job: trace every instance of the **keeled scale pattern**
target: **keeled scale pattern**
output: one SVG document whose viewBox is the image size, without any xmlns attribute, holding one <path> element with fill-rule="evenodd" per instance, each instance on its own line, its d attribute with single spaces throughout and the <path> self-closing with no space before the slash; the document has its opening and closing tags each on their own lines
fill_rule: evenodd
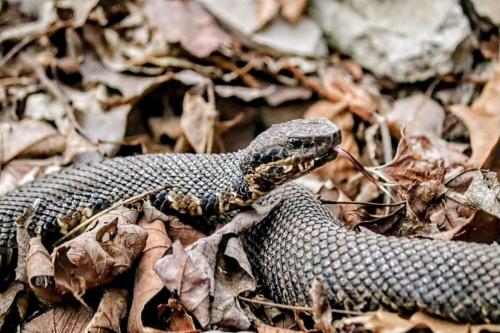
<svg viewBox="0 0 500 333">
<path fill-rule="evenodd" d="M 53 239 L 59 235 L 58 216 L 78 219 L 79 215 L 85 207 L 99 210 L 116 202 L 168 184 L 175 186 L 154 195 L 153 202 L 159 209 L 168 210 L 169 206 L 166 196 L 171 193 L 184 195 L 189 194 L 198 197 L 206 210 L 216 209 L 216 193 L 226 192 L 234 179 L 239 177 L 239 153 L 214 155 L 188 154 L 170 155 L 145 155 L 107 159 L 99 163 L 71 166 L 60 172 L 36 179 L 33 183 L 19 188 L 0 199 L 0 255 L 7 253 L 10 248 L 15 248 L 16 220 L 27 208 L 32 206 L 36 199 L 41 200 L 29 225 L 30 234 L 39 233 Z"/>
<path fill-rule="evenodd" d="M 282 197 L 283 201 L 267 218 L 251 230 L 246 237 L 245 245 L 254 269 L 274 300 L 288 304 L 310 304 L 309 292 L 310 284 L 314 277 L 323 277 L 327 285 L 329 301 L 337 308 L 360 310 L 375 310 L 381 307 L 401 312 L 411 312 L 419 310 L 461 322 L 500 322 L 500 246 L 452 241 L 442 241 L 389 237 L 348 231 L 314 198 L 305 190 L 296 185 L 289 184 L 277 189 L 264 200 L 270 202 Z"/>
</svg>

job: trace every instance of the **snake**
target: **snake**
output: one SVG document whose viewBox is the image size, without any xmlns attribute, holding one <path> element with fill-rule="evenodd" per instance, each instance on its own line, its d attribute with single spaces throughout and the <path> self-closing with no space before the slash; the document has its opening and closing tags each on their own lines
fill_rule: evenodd
<svg viewBox="0 0 500 333">
<path fill-rule="evenodd" d="M 298 185 L 289 182 L 335 159 L 341 139 L 340 129 L 326 118 L 308 120 L 300 119 L 274 125 L 256 137 L 246 148 L 232 153 L 218 154 L 147 154 L 135 156 L 109 158 L 99 162 L 69 166 L 58 172 L 43 176 L 12 191 L 0 199 L 0 271 L 4 277 L 12 270 L 17 252 L 16 234 L 20 219 L 25 221 L 30 236 L 41 235 L 45 244 L 50 244 L 69 232 L 87 218 L 120 201 L 154 189 L 161 189 L 150 196 L 151 203 L 163 212 L 203 218 L 223 216 L 255 203 L 264 204 L 280 200 L 267 217 L 244 235 L 244 242 L 252 267 L 271 299 L 281 303 L 293 305 L 311 304 L 310 288 L 314 278 L 320 278 L 325 282 L 329 303 L 336 308 L 365 310 L 388 309 L 403 313 L 421 311 L 460 322 L 481 323 L 500 322 L 500 247 L 492 245 L 460 242 L 390 237 L 349 230 L 323 206 L 319 200 Z"/>
</svg>

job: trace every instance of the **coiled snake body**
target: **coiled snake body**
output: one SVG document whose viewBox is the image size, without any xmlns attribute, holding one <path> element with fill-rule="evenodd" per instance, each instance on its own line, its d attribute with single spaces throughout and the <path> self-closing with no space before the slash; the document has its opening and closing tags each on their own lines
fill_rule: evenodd
<svg viewBox="0 0 500 333">
<path fill-rule="evenodd" d="M 500 322 L 500 249 L 495 246 L 454 242 L 415 240 L 369 235 L 348 231 L 308 193 L 296 185 L 285 185 L 272 192 L 264 201 L 280 198 L 281 202 L 266 219 L 248 233 L 245 241 L 254 268 L 275 300 L 291 304 L 305 304 L 309 302 L 308 294 L 310 281 L 317 276 L 323 277 L 328 286 L 328 297 L 335 307 L 373 310 L 381 306 L 398 311 L 413 311 L 418 309 L 458 321 L 479 322 Z M 324 119 L 297 120 L 275 126 L 260 135 L 245 149 L 236 153 L 215 155 L 167 154 L 108 159 L 100 163 L 70 167 L 58 173 L 39 178 L 32 183 L 19 188 L 0 199 L 0 270 L 4 279 L 13 267 L 16 250 L 16 222 L 30 211 L 31 216 L 27 223 L 29 234 L 40 234 L 48 244 L 78 224 L 85 215 L 90 215 L 116 202 L 158 187 L 168 186 L 152 197 L 153 205 L 164 211 L 192 215 L 215 216 L 250 204 L 279 185 L 297 177 L 335 158 L 334 146 L 340 142 L 340 132 L 335 125 Z"/>
</svg>

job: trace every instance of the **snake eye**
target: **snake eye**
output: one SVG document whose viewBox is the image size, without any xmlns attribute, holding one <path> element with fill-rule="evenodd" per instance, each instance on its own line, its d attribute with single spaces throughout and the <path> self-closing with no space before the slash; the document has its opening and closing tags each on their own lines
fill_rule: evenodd
<svg viewBox="0 0 500 333">
<path fill-rule="evenodd" d="M 289 138 L 289 140 L 290 145 L 295 149 L 298 149 L 303 147 L 304 145 L 304 139 L 299 137 L 293 137 Z"/>
</svg>

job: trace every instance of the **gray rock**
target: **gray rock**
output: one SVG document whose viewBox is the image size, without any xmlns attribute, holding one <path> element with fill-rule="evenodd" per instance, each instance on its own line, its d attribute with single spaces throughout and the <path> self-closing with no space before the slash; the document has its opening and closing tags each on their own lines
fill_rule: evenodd
<svg viewBox="0 0 500 333">
<path fill-rule="evenodd" d="M 474 42 L 468 21 L 462 10 L 458 0 L 348 0 L 313 0 L 310 11 L 311 15 L 320 25 L 329 39 L 330 44 L 343 53 L 351 56 L 363 66 L 379 76 L 387 77 L 397 82 L 412 82 L 424 80 L 435 76 L 469 69 L 472 64 L 472 49 Z"/>
<path fill-rule="evenodd" d="M 488 18 L 491 22 L 500 27 L 500 0 L 469 0 L 473 3 L 474 8 L 479 16 Z"/>
</svg>

